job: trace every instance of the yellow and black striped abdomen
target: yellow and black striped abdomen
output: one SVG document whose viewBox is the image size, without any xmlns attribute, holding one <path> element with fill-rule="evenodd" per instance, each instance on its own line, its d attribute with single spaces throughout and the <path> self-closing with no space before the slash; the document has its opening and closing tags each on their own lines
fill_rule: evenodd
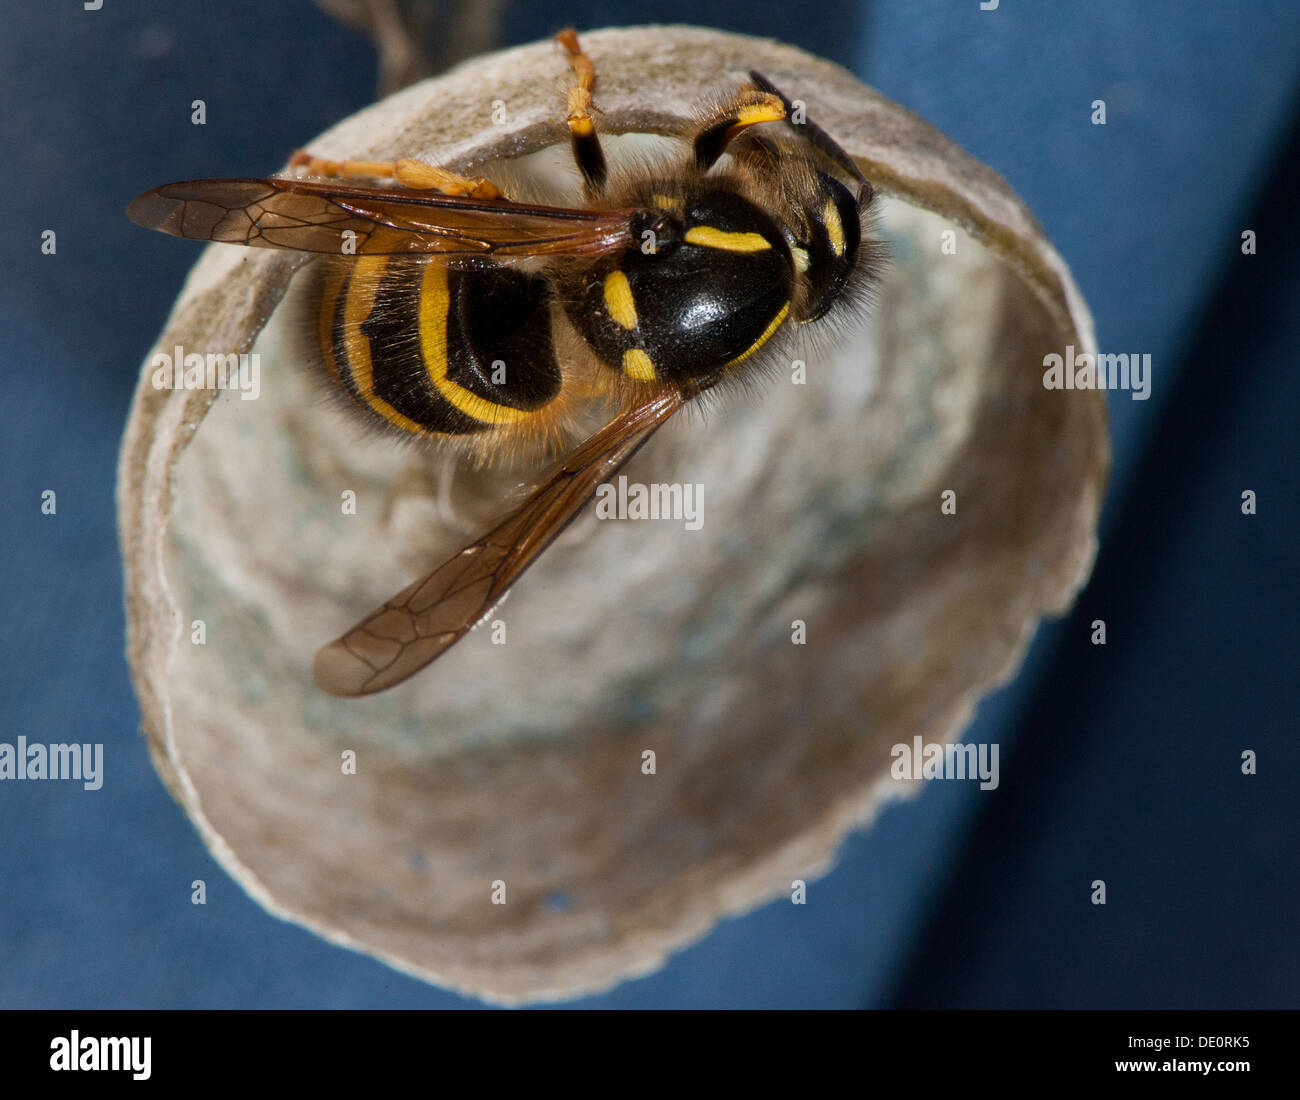
<svg viewBox="0 0 1300 1100">
<path fill-rule="evenodd" d="M 459 268 L 401 257 L 376 256 L 331 266 L 320 281 L 317 305 L 317 344 L 324 363 L 344 391 L 386 427 L 420 435 L 461 436 L 522 423 L 556 400 L 563 381 L 552 338 L 547 280 L 503 266 Z"/>
</svg>

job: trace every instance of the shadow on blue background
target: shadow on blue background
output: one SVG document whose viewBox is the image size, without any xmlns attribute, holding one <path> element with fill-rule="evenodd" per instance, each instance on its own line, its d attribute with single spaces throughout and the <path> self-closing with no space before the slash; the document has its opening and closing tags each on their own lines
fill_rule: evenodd
<svg viewBox="0 0 1300 1100">
<path fill-rule="evenodd" d="M 597 1006 L 1200 1006 L 1297 1004 L 1296 636 L 1297 278 L 1281 238 L 1294 224 L 1295 106 L 1300 10 L 1281 0 L 1244 6 L 1049 2 L 981 13 L 975 0 L 920 5 L 887 0 L 869 5 L 756 3 L 742 13 L 702 3 L 659 5 L 654 15 L 782 38 L 836 60 L 919 113 L 1007 177 L 1039 216 L 1090 300 L 1103 348 L 1153 353 L 1153 399 L 1113 401 L 1117 461 L 1097 573 L 1073 617 L 1041 629 L 1022 676 L 983 704 L 968 739 L 1003 743 L 1003 785 L 992 794 L 939 784 L 846 842 L 837 869 L 812 886 L 807 907 L 778 903 L 724 925 L 657 974 L 582 1003 Z M 124 628 L 112 497 L 116 453 L 137 368 L 197 252 L 131 227 L 121 209 L 143 187 L 176 178 L 267 173 L 314 134 L 370 101 L 376 71 L 370 46 L 305 3 L 112 4 L 95 14 L 55 3 L 11 11 L 0 34 L 4 146 L 18 171 L 6 251 L 4 499 L 3 738 L 104 740 L 109 772 L 94 795 L 66 784 L 0 785 L 0 1006 L 445 1006 L 470 1004 L 268 917 L 215 866 L 149 765 L 122 652 Z M 641 5 L 537 5 L 508 15 L 504 44 L 541 38 L 570 20 L 582 28 L 638 21 Z M 1243 258 L 1237 243 L 1243 227 L 1259 231 L 1260 255 Z M 1107 619 L 1109 645 L 1087 644 L 1091 619 Z M 1258 751 L 1260 774 L 1240 775 L 1241 749 Z M 1107 907 L 1087 903 L 1094 878 L 1108 881 Z M 42 229 L 58 231 L 57 257 L 39 255 Z M 208 880 L 208 905 L 189 904 L 192 879 Z M 1087 122 L 1094 98 L 1108 100 L 1107 126 Z M 1243 488 L 1259 493 L 1259 515 L 1240 515 Z M 192 99 L 208 102 L 208 125 L 189 125 Z M 58 516 L 39 514 L 43 489 L 58 491 Z"/>
</svg>

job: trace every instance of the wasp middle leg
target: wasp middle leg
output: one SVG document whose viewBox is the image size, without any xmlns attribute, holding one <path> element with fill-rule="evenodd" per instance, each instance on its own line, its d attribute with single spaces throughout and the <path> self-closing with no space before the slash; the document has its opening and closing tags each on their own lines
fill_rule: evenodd
<svg viewBox="0 0 1300 1100">
<path fill-rule="evenodd" d="M 596 76 L 594 64 L 581 48 L 576 31 L 572 28 L 567 28 L 556 35 L 556 40 L 566 51 L 574 71 L 575 81 L 568 94 L 566 122 L 571 134 L 571 147 L 575 161 L 583 177 L 585 190 L 589 198 L 598 198 L 603 193 L 607 177 L 606 161 L 591 115 L 593 90 Z"/>
</svg>

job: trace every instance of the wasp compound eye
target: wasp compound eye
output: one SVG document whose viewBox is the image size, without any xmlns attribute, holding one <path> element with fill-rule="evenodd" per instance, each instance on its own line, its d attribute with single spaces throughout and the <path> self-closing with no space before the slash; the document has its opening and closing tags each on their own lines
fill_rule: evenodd
<svg viewBox="0 0 1300 1100">
<path fill-rule="evenodd" d="M 808 256 L 806 276 L 809 292 L 801 321 L 815 321 L 827 312 L 841 293 L 857 265 L 861 234 L 860 207 L 857 199 L 840 181 L 825 173 L 818 173 L 819 195 L 809 212 L 809 238 L 801 244 Z"/>
</svg>

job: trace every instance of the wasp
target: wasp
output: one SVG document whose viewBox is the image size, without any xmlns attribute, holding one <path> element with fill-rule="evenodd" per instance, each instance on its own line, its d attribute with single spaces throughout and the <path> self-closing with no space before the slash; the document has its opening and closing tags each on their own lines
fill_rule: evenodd
<svg viewBox="0 0 1300 1100">
<path fill-rule="evenodd" d="M 416 161 L 336 162 L 298 152 L 288 177 L 213 179 L 168 184 L 144 193 L 127 207 L 134 222 L 181 238 L 317 253 L 309 288 L 310 355 L 343 401 L 378 429 L 488 456 L 515 445 L 559 438 L 575 406 L 613 396 L 614 415 L 568 454 L 538 488 L 498 524 L 316 653 L 313 670 L 317 686 L 339 696 L 360 696 L 388 689 L 428 665 L 470 631 L 625 462 L 675 413 L 728 380 L 745 378 L 778 334 L 818 320 L 871 284 L 882 251 L 870 235 L 874 189 L 850 156 L 763 75 L 751 71 L 748 84 L 704 107 L 676 162 L 611 173 L 592 115 L 596 70 L 571 29 L 557 35 L 573 73 L 565 123 L 585 202 L 565 208 L 512 200 L 496 182 Z"/>
</svg>

